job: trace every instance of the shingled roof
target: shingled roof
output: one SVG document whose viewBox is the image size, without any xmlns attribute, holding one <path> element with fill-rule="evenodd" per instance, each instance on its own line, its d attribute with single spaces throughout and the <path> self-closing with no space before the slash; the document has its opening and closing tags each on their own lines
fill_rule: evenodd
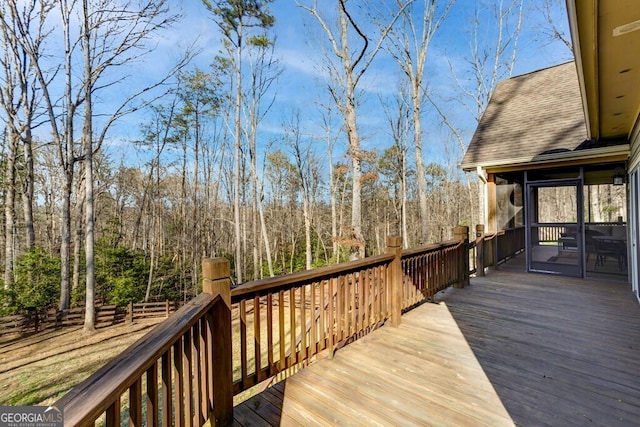
<svg viewBox="0 0 640 427">
<path fill-rule="evenodd" d="M 505 165 L 513 161 L 521 164 L 523 160 L 546 154 L 573 151 L 583 146 L 587 136 L 587 132 L 576 69 L 573 61 L 505 80 L 498 84 L 474 134 L 463 160 L 461 167 L 465 170 L 472 170 L 478 166 Z"/>
</svg>

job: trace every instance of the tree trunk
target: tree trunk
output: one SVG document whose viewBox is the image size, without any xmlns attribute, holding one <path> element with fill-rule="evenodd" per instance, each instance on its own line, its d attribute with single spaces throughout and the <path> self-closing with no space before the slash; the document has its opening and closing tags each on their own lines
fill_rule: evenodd
<svg viewBox="0 0 640 427">
<path fill-rule="evenodd" d="M 241 160 L 241 113 L 242 91 L 242 37 L 243 31 L 241 27 L 237 32 L 238 36 L 236 47 L 235 68 L 235 125 L 234 146 L 235 150 L 234 157 L 234 221 L 235 243 L 235 270 L 237 283 L 243 283 L 243 269 L 244 263 L 242 259 L 243 255 L 241 225 L 240 198 L 240 188 L 241 184 L 240 180 Z"/>
<path fill-rule="evenodd" d="M 83 0 L 83 22 L 82 43 L 84 59 L 84 93 L 85 97 L 84 104 L 83 131 L 82 135 L 83 141 L 85 173 L 85 237 L 86 291 L 84 331 L 93 331 L 95 327 L 95 281 L 94 258 L 94 198 L 93 175 L 93 148 L 92 95 L 93 83 L 91 53 L 91 39 L 88 4 L 88 0 Z"/>
<path fill-rule="evenodd" d="M 17 154 L 18 136 L 9 128 L 7 139 L 8 145 L 8 151 L 6 157 L 4 185 L 5 189 L 4 207 L 5 219 L 5 260 L 4 283 L 4 288 L 9 290 L 13 283 L 13 275 L 15 256 L 15 225 L 16 215 L 15 211 L 16 167 L 15 163 Z"/>
<path fill-rule="evenodd" d="M 416 167 L 420 213 L 420 244 L 425 245 L 429 243 L 428 202 L 427 204 L 426 181 L 423 162 L 422 142 L 421 119 L 421 97 L 416 94 L 416 87 L 412 97 L 413 103 L 413 115 L 415 154 Z M 422 84 L 417 90 L 422 91 Z"/>
<path fill-rule="evenodd" d="M 361 184 L 362 175 L 361 170 L 361 159 L 360 146 L 356 123 L 356 114 L 354 102 L 352 98 L 348 107 L 346 118 L 346 124 L 349 142 L 349 154 L 351 159 L 352 171 L 352 197 L 351 224 L 355 249 L 354 255 L 361 259 L 365 257 L 365 244 L 362 229 L 362 208 L 361 193 L 362 189 Z"/>
<path fill-rule="evenodd" d="M 77 187 L 76 198 L 76 203 L 73 215 L 75 226 L 73 240 L 72 281 L 71 286 L 72 291 L 76 290 L 80 285 L 81 250 L 83 241 L 84 221 L 85 190 L 86 184 L 86 176 L 84 170 L 83 171 Z"/>
<path fill-rule="evenodd" d="M 36 244 L 35 240 L 34 217 L 33 213 L 34 199 L 34 165 L 32 141 L 32 137 L 29 123 L 26 130 L 26 137 L 23 143 L 24 169 L 24 177 L 22 198 L 23 200 L 23 210 L 25 227 L 26 249 L 30 250 L 34 249 Z"/>
<path fill-rule="evenodd" d="M 70 272 L 71 220 L 71 201 L 73 173 L 73 167 L 69 170 L 65 171 L 64 193 L 62 198 L 61 215 L 61 241 L 60 246 L 61 268 L 61 287 L 59 309 L 64 310 L 70 308 L 70 280 L 71 276 Z"/>
</svg>

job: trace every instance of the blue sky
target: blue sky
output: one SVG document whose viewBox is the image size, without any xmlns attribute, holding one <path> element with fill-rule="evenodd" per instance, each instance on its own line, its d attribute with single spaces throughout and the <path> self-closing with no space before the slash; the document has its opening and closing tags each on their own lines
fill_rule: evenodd
<svg viewBox="0 0 640 427">
<path fill-rule="evenodd" d="M 277 0 L 270 6 L 275 19 L 276 53 L 283 68 L 276 90 L 276 103 L 262 124 L 261 141 L 278 140 L 282 135 L 281 126 L 297 108 L 301 111 L 302 125 L 307 135 L 321 136 L 319 127 L 320 113 L 316 104 L 328 101 L 327 93 L 321 86 L 325 78 L 318 64 L 323 60 L 320 46 L 324 46 L 326 38 L 315 21 L 292 0 Z M 499 1 L 458 0 L 430 47 L 427 73 L 430 91 L 459 128 L 464 130 L 467 140 L 471 136 L 475 123 L 460 101 L 461 97 L 449 68 L 452 63 L 459 79 L 464 80 L 470 49 L 470 28 L 475 7 L 485 10 Z M 182 50 L 194 40 L 201 51 L 193 64 L 205 69 L 220 50 L 220 38 L 209 13 L 200 1 L 178 2 L 183 10 L 183 21 L 158 41 L 158 51 L 142 64 L 141 75 L 150 78 L 159 75 L 172 58 L 177 58 Z M 382 52 L 364 76 L 362 104 L 359 111 L 359 126 L 364 148 L 382 150 L 390 145 L 390 139 L 385 117 L 380 104 L 381 100 L 393 94 L 398 80 L 398 67 Z M 570 51 L 560 42 L 552 43 L 541 34 L 544 23 L 540 2 L 525 0 L 523 24 L 514 71 L 514 76 L 571 60 Z M 427 161 L 442 161 L 451 145 L 448 133 L 438 116 L 425 107 L 425 140 L 429 141 L 425 155 Z M 495 27 L 487 20 L 481 24 L 479 35 L 484 39 L 492 38 Z M 556 21 L 566 26 L 563 1 L 554 0 Z M 127 128 L 131 131 L 140 116 L 127 118 Z M 120 125 L 112 136 L 113 141 L 122 141 L 122 136 L 117 134 Z M 356 7 L 359 2 L 352 0 L 347 3 L 348 7 Z M 317 2 L 325 7 L 332 2 L 322 0 Z M 344 153 L 344 145 L 338 150 L 338 156 Z M 374 8 L 386 2 L 375 1 Z"/>
</svg>

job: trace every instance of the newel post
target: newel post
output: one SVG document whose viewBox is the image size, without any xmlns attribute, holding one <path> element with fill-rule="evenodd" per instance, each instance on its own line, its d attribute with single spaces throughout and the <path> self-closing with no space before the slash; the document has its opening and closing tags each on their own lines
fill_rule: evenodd
<svg viewBox="0 0 640 427">
<path fill-rule="evenodd" d="M 477 224 L 476 227 L 476 275 L 481 277 L 485 275 L 484 268 L 484 236 L 485 238 L 484 225 L 482 224 Z"/>
<path fill-rule="evenodd" d="M 210 415 L 211 425 L 220 426 L 229 426 L 233 424 L 233 393 L 231 315 L 230 267 L 229 260 L 222 258 L 205 258 L 202 263 L 203 283 L 203 292 L 210 294 L 220 294 L 221 298 L 214 306 L 212 312 L 213 321 L 212 330 L 211 352 L 213 360 L 213 368 L 211 374 L 213 378 L 213 398 L 214 406 L 213 411 Z"/>
<path fill-rule="evenodd" d="M 402 264 L 401 260 L 402 250 L 402 238 L 398 236 L 388 236 L 386 240 L 386 253 L 396 255 L 390 267 L 389 278 L 390 306 L 391 320 L 392 326 L 396 327 L 400 325 L 401 321 L 402 299 Z"/>
<path fill-rule="evenodd" d="M 460 255 L 458 278 L 459 279 L 455 287 L 462 288 L 469 285 L 469 227 L 465 226 L 456 226 L 453 230 L 454 239 L 458 241 L 462 242 L 462 249 Z"/>
</svg>

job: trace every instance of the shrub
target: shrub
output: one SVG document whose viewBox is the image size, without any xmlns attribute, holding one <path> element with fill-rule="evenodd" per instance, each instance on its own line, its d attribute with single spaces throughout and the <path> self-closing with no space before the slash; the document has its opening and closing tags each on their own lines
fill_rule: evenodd
<svg viewBox="0 0 640 427">
<path fill-rule="evenodd" d="M 109 304 L 125 305 L 131 302 L 143 302 L 145 294 L 148 270 L 148 264 L 144 254 L 139 251 L 134 251 L 120 246 L 114 248 L 101 244 L 96 246 L 95 264 L 96 268 L 96 296 L 104 298 Z"/>
<path fill-rule="evenodd" d="M 43 248 L 36 248 L 19 257 L 14 272 L 14 285 L 11 293 L 14 304 L 19 311 L 34 311 L 46 309 L 56 304 L 59 298 L 59 294 L 61 267 L 60 259 L 47 254 Z"/>
</svg>

